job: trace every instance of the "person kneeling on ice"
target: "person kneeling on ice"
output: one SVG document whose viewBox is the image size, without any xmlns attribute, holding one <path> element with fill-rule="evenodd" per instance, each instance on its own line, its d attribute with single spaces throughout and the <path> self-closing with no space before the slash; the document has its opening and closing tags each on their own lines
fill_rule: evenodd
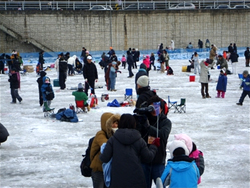
<svg viewBox="0 0 250 188">
<path fill-rule="evenodd" d="M 50 108 L 51 102 L 54 98 L 54 92 L 51 84 L 50 83 L 50 78 L 45 76 L 43 78 L 43 84 L 41 88 L 42 95 L 43 99 L 43 112 L 45 112 L 49 111 L 54 110 L 54 108 L 52 109 Z"/>
<path fill-rule="evenodd" d="M 83 92 L 83 87 L 82 83 L 79 83 L 78 86 L 78 90 L 73 92 L 72 93 L 73 96 L 75 96 L 75 101 L 84 101 L 84 108 L 83 106 L 82 110 L 85 111 L 85 107 L 87 107 L 88 111 L 90 111 L 90 107 L 88 103 L 87 104 L 88 98 L 88 97 L 84 91 Z"/>
<path fill-rule="evenodd" d="M 169 188 L 178 187 L 187 187 L 198 188 L 197 183 L 200 176 L 199 170 L 194 160 L 194 159 L 188 157 L 189 153 L 188 149 L 183 141 L 179 140 L 175 140 L 169 144 L 169 148 L 171 156 L 171 159 L 169 159 L 163 173 L 162 174 L 161 179 L 164 186 L 170 185 L 169 186 Z"/>
<path fill-rule="evenodd" d="M 70 109 L 65 109 L 67 110 L 64 110 L 56 114 L 56 119 L 59 120 L 69 122 L 78 122 L 78 118 L 74 110 Z"/>
</svg>

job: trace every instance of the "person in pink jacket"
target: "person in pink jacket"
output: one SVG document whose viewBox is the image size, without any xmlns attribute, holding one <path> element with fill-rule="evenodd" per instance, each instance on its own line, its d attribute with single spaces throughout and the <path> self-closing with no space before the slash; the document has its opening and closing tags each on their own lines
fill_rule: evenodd
<svg viewBox="0 0 250 188">
<path fill-rule="evenodd" d="M 189 136 L 183 133 L 182 134 L 178 134 L 174 135 L 175 140 L 180 140 L 184 141 L 189 151 L 189 158 L 193 158 L 194 159 L 197 166 L 199 170 L 200 174 L 200 176 L 204 173 L 205 166 L 204 162 L 203 153 L 199 150 L 197 148 L 195 144 Z M 197 182 L 199 185 L 201 181 L 201 177 L 200 177 Z"/>
<path fill-rule="evenodd" d="M 146 55 L 146 58 L 143 58 L 143 64 L 145 64 L 147 69 L 147 73 L 149 76 L 150 66 L 150 59 L 149 55 Z"/>
</svg>

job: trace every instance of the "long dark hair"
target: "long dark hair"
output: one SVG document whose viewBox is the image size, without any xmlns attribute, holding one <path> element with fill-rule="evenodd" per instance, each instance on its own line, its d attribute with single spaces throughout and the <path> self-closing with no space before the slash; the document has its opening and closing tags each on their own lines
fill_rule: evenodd
<svg viewBox="0 0 250 188">
<path fill-rule="evenodd" d="M 120 121 L 118 125 L 119 130 L 120 129 L 124 129 L 126 128 L 131 129 L 135 129 L 136 127 L 136 121 L 133 115 L 129 114 L 123 114 L 120 119 Z"/>
</svg>

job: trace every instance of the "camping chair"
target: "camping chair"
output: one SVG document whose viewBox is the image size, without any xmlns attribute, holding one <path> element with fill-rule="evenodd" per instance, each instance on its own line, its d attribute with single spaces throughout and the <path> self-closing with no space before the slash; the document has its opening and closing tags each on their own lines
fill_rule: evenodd
<svg viewBox="0 0 250 188">
<path fill-rule="evenodd" d="M 127 88 L 125 89 L 124 100 L 127 100 L 132 99 L 133 91 L 133 89 L 129 88 Z"/>
<path fill-rule="evenodd" d="M 177 106 L 176 108 L 177 102 L 178 101 L 170 101 L 170 96 L 168 96 L 168 108 L 170 111 L 171 107 L 174 107 L 176 111 Z"/>
<path fill-rule="evenodd" d="M 82 113 L 80 112 L 87 113 L 88 110 L 86 110 L 87 105 L 86 107 L 84 104 L 84 100 L 78 101 L 77 100 L 75 101 L 76 105 L 76 113 Z"/>
<path fill-rule="evenodd" d="M 186 113 L 186 99 L 185 98 L 181 98 L 181 102 L 180 100 L 181 103 L 177 105 L 176 106 L 176 110 L 175 109 L 174 114 L 177 110 L 177 112 L 182 113 L 182 112 Z"/>
</svg>

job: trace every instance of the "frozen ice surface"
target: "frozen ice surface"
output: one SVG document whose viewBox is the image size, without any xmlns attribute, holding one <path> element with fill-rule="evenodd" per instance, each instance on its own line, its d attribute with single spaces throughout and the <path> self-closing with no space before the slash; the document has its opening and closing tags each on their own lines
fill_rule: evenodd
<svg viewBox="0 0 250 188">
<path fill-rule="evenodd" d="M 105 87 L 100 89 L 96 89 L 96 93 L 99 100 L 99 109 L 92 109 L 86 114 L 77 115 L 83 122 L 74 123 L 62 122 L 52 119 L 43 117 L 43 113 L 38 101 L 37 77 L 35 72 L 29 73 L 25 76 L 21 76 L 21 89 L 19 93 L 23 99 L 22 104 L 10 104 L 11 100 L 9 85 L 7 75 L 0 75 L 1 122 L 8 130 L 10 135 L 7 141 L 0 146 L 1 159 L 0 164 L 0 188 L 27 188 L 34 187 L 45 188 L 92 187 L 92 179 L 81 176 L 79 167 L 89 139 L 100 129 L 100 118 L 103 112 L 124 113 L 132 113 L 135 107 L 123 107 L 117 108 L 107 107 L 107 103 L 114 99 L 123 102 L 125 88 L 134 88 L 134 78 L 127 78 L 129 72 L 120 67 L 122 73 L 117 75 L 116 92 L 106 91 L 103 71 L 96 62 L 99 75 L 99 80 L 96 85 Z M 170 110 L 168 117 L 172 122 L 172 129 L 169 141 L 173 140 L 173 135 L 179 133 L 187 133 L 193 140 L 204 154 L 205 162 L 205 171 L 202 177 L 202 181 L 199 187 L 210 188 L 219 188 L 238 187 L 245 188 L 250 187 L 249 149 L 250 122 L 250 99 L 246 96 L 243 106 L 236 106 L 242 91 L 239 87 L 238 75 L 228 75 L 227 91 L 224 99 L 216 98 L 216 81 L 220 71 L 216 69 L 210 71 L 213 82 L 209 83 L 209 92 L 212 97 L 211 99 L 201 99 L 199 77 L 197 75 L 195 82 L 189 82 L 189 74 L 181 71 L 182 65 L 189 65 L 188 60 L 170 60 L 170 64 L 174 71 L 174 75 L 170 76 L 151 70 L 149 74 L 151 88 L 156 90 L 159 96 L 167 100 L 168 94 L 174 100 L 180 101 L 182 97 L 186 98 L 187 112 L 180 114 Z M 57 92 L 58 88 L 54 88 L 55 96 L 51 106 L 56 108 L 55 111 L 74 103 L 74 98 L 71 94 L 73 90 L 66 90 Z M 77 87 L 79 82 L 84 82 L 82 75 L 67 77 L 66 88 Z M 236 72 L 241 73 L 245 68 L 245 59 L 240 57 Z M 53 80 L 57 77 L 57 72 L 53 69 L 46 74 Z M 101 102 L 100 97 L 102 93 L 109 93 L 109 101 Z M 47 61 L 46 65 L 50 65 L 54 61 Z M 139 69 L 133 69 L 134 75 Z M 136 95 L 134 90 L 133 96 L 135 100 Z"/>
</svg>

